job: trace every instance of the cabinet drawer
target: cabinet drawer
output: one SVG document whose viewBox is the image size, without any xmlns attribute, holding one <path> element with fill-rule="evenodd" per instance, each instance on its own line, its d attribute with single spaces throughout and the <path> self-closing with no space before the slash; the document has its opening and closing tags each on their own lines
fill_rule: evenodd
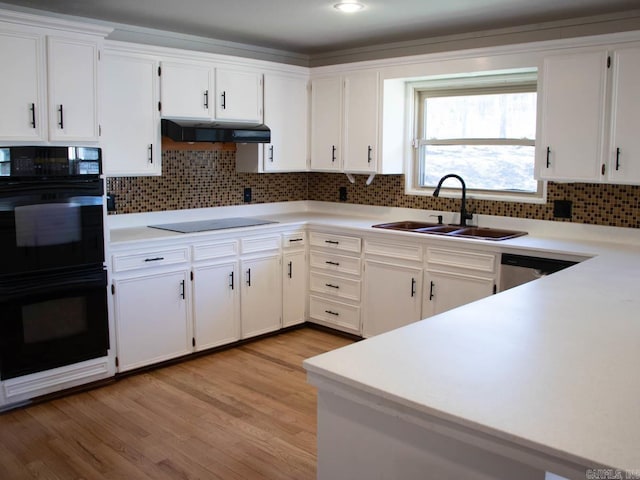
<svg viewBox="0 0 640 480">
<path fill-rule="evenodd" d="M 113 272 L 120 272 L 138 269 L 149 268 L 166 265 L 185 263 L 189 261 L 188 247 L 185 246 L 180 248 L 151 251 L 133 254 L 117 254 L 112 257 Z"/>
<path fill-rule="evenodd" d="M 303 231 L 296 231 L 298 232 L 285 233 L 282 237 L 283 241 L 282 243 L 283 249 L 290 249 L 303 248 L 306 244 L 306 233 Z"/>
<path fill-rule="evenodd" d="M 234 256 L 238 254 L 238 241 L 234 240 L 230 241 L 218 242 L 195 245 L 192 247 L 193 255 L 193 260 L 196 261 Z"/>
<path fill-rule="evenodd" d="M 358 257 L 349 257 L 326 252 L 312 251 L 310 253 L 310 264 L 311 268 L 315 268 L 329 270 L 334 272 L 361 276 L 361 259 Z"/>
<path fill-rule="evenodd" d="M 426 257 L 427 263 L 431 266 L 437 265 L 451 267 L 460 268 L 490 273 L 494 273 L 496 268 L 496 256 L 495 254 L 466 251 L 441 249 L 437 248 L 427 248 L 427 253 Z"/>
<path fill-rule="evenodd" d="M 409 260 L 413 261 L 422 262 L 422 246 L 418 245 L 387 243 L 376 241 L 372 241 L 366 240 L 364 249 L 366 254 L 383 256 L 392 258 Z"/>
<path fill-rule="evenodd" d="M 316 292 L 331 295 L 337 297 L 356 301 L 360 301 L 360 288 L 361 282 L 357 280 L 348 279 L 331 275 L 324 274 L 312 271 L 310 275 L 310 290 Z"/>
<path fill-rule="evenodd" d="M 270 235 L 268 236 L 262 236 L 242 238 L 241 241 L 241 253 L 243 254 L 266 251 L 273 250 L 279 250 L 281 245 L 281 235 Z"/>
<path fill-rule="evenodd" d="M 360 329 L 360 307 L 312 296 L 310 296 L 310 318 L 332 324 L 355 333 L 359 333 Z"/>
<path fill-rule="evenodd" d="M 361 251 L 361 239 L 357 237 L 353 237 L 315 232 L 310 232 L 310 244 L 313 246 L 328 248 L 349 252 L 360 253 Z"/>
</svg>

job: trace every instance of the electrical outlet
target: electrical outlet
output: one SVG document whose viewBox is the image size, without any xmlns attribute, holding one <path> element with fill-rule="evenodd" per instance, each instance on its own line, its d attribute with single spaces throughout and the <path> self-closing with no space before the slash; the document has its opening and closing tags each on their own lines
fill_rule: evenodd
<svg viewBox="0 0 640 480">
<path fill-rule="evenodd" d="M 347 188 L 345 187 L 339 187 L 339 200 L 342 201 L 347 201 Z"/>
<path fill-rule="evenodd" d="M 252 191 L 250 187 L 245 187 L 244 190 L 243 196 L 245 204 L 246 203 L 250 203 L 252 200 Z"/>
<path fill-rule="evenodd" d="M 553 214 L 555 218 L 572 218 L 572 201 L 568 200 L 554 200 Z"/>
</svg>

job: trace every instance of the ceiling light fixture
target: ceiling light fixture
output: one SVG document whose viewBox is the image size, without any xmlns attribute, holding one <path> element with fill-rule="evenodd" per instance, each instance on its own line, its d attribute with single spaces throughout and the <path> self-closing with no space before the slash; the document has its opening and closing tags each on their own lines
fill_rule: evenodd
<svg viewBox="0 0 640 480">
<path fill-rule="evenodd" d="M 342 2 L 334 5 L 334 8 L 342 12 L 351 13 L 359 11 L 364 8 L 364 4 L 356 2 Z"/>
</svg>

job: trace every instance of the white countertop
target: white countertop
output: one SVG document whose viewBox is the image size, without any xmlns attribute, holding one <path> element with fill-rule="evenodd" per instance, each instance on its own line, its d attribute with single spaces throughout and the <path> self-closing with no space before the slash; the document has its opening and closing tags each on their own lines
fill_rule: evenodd
<svg viewBox="0 0 640 480">
<path fill-rule="evenodd" d="M 623 229 L 509 219 L 499 222 L 488 216 L 480 219 L 480 225 L 530 230 L 530 235 L 501 242 L 459 240 L 468 244 L 493 245 L 504 251 L 534 250 L 594 257 L 572 268 L 396 330 L 304 361 L 306 370 L 414 409 L 544 452 L 587 465 L 601 465 L 628 470 L 640 470 L 640 312 L 640 235 L 637 229 Z M 286 224 L 301 223 L 341 227 L 370 232 L 372 224 L 390 220 L 427 219 L 423 211 L 345 206 L 337 216 L 328 205 L 283 213 L 267 212 L 258 216 Z M 180 234 L 131 225 L 111 230 L 112 244 L 130 245 L 150 238 L 174 238 Z M 398 239 L 415 234 L 396 233 Z"/>
</svg>

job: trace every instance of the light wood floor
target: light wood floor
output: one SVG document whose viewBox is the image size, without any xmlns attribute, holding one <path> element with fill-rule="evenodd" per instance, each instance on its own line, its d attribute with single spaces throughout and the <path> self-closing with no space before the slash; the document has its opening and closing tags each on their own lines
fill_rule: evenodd
<svg viewBox="0 0 640 480">
<path fill-rule="evenodd" d="M 107 386 L 5 413 L 0 416 L 0 480 L 29 479 L 221 479 L 254 480 L 267 479 L 314 479 L 316 470 L 316 391 L 307 382 L 301 363 L 303 359 L 351 343 L 348 339 L 308 328 L 303 328 L 171 366 L 127 377 Z"/>
</svg>

